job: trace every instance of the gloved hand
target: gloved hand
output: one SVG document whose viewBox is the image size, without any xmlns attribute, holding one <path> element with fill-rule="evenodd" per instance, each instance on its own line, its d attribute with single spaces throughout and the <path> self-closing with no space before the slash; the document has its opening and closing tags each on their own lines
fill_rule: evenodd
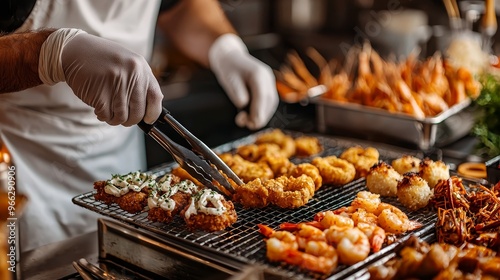
<svg viewBox="0 0 500 280">
<path fill-rule="evenodd" d="M 235 119 L 236 124 L 241 127 L 246 127 L 253 130 L 261 128 L 267 124 L 276 111 L 279 101 L 278 95 L 276 89 L 275 78 L 270 67 L 249 54 L 247 48 L 239 37 L 234 34 L 224 34 L 218 38 L 212 45 L 209 51 L 209 58 L 210 68 L 216 76 L 221 86 L 225 89 L 226 93 L 234 105 L 239 109 L 243 109 L 249 105 L 249 112 L 244 110 L 239 112 Z"/>
<path fill-rule="evenodd" d="M 52 85 L 65 80 L 76 95 L 84 102 L 93 108 L 99 120 L 106 122 L 111 125 L 118 125 L 131 126 L 143 120 L 147 123 L 153 123 L 159 116 L 162 110 L 162 102 L 163 96 L 160 87 L 147 62 L 143 57 L 129 50 L 114 42 L 91 35 L 77 29 L 59 29 L 50 35 L 42 46 L 39 62 L 39 76 L 44 84 Z"/>
</svg>

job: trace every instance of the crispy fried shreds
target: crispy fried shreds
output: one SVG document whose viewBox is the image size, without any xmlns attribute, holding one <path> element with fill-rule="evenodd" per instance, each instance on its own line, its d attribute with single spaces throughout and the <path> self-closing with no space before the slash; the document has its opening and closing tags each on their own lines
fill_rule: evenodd
<svg viewBox="0 0 500 280">
<path fill-rule="evenodd" d="M 438 210 L 438 218 L 436 228 L 439 242 L 445 242 L 459 246 L 467 242 L 487 247 L 500 252 L 500 188 L 498 183 L 491 188 L 478 184 L 474 185 L 470 185 L 468 189 L 464 186 L 461 178 L 453 176 L 449 179 L 440 181 L 435 187 L 432 205 Z"/>
</svg>

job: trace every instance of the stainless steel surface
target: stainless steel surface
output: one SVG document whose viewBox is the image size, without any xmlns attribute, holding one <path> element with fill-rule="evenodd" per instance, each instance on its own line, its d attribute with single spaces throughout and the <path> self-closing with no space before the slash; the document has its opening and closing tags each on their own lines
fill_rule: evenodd
<svg viewBox="0 0 500 280">
<path fill-rule="evenodd" d="M 319 132 L 326 133 L 345 131 L 368 137 L 377 136 L 393 142 L 398 141 L 408 145 L 412 145 L 423 151 L 429 150 L 436 147 L 441 147 L 452 142 L 457 140 L 470 133 L 474 123 L 473 113 L 469 106 L 471 101 L 467 100 L 452 107 L 437 116 L 418 120 L 408 115 L 391 113 L 385 110 L 351 103 L 343 103 L 327 100 L 320 98 L 314 98 L 310 101 L 315 104 L 317 109 L 317 123 Z"/>
<path fill-rule="evenodd" d="M 48 280 L 59 279 L 69 275 L 75 274 L 75 270 L 72 265 L 72 261 L 84 257 L 93 262 L 97 261 L 98 246 L 97 245 L 97 232 L 92 232 L 59 242 L 43 246 L 33 250 L 21 253 L 21 259 L 22 279 L 27 280 Z"/>
<path fill-rule="evenodd" d="M 94 199 L 92 191 L 73 198 L 74 203 L 91 210 L 132 225 L 162 238 L 155 244 L 163 244 L 174 245 L 181 251 L 197 256 L 210 256 L 210 260 L 219 264 L 240 264 L 241 267 L 256 264 L 291 277 L 314 278 L 320 276 L 305 272 L 293 266 L 269 262 L 265 256 L 265 244 L 256 224 L 263 223 L 275 228 L 285 221 L 294 223 L 311 220 L 317 212 L 333 209 L 347 205 L 353 200 L 357 192 L 366 189 L 364 180 L 360 179 L 342 187 L 326 185 L 317 191 L 313 199 L 304 207 L 297 209 L 283 209 L 275 207 L 268 207 L 261 209 L 245 209 L 236 205 L 238 220 L 234 225 L 220 232 L 210 233 L 198 231 L 189 231 L 181 217 L 177 217 L 170 223 L 166 224 L 150 222 L 147 218 L 147 211 L 137 214 L 129 214 L 115 205 L 108 206 Z M 372 146 L 378 149 L 382 160 L 388 161 L 406 154 L 420 155 L 412 151 L 385 145 L 375 145 L 349 139 L 335 138 L 316 135 L 325 149 L 319 156 L 338 155 L 347 148 L 357 144 L 364 146 Z M 409 237 L 409 233 L 402 236 L 399 241 L 385 247 L 379 252 L 371 255 L 364 261 L 351 266 L 340 265 L 330 278 L 345 278 L 365 266 L 388 253 L 400 242 Z M 420 222 L 425 226 L 412 233 L 417 235 L 432 230 L 435 220 L 435 213 L 426 209 L 407 213 L 410 218 Z M 120 244 L 121 248 L 112 248 L 123 254 L 122 259 L 126 258 L 141 265 L 150 265 L 141 261 L 142 257 L 138 257 L 138 250 L 130 246 L 137 246 L 136 241 L 130 241 L 127 245 L 121 238 L 119 243 L 115 240 L 110 240 L 108 244 Z M 258 133 L 216 148 L 217 152 L 230 151 L 243 144 L 253 143 Z M 156 174 L 161 175 L 169 172 L 171 166 L 166 165 L 151 171 Z M 382 200 L 403 208 L 395 198 L 386 198 Z M 297 163 L 309 160 L 309 158 L 296 158 L 291 160 Z M 120 236 L 114 233 L 114 239 Z M 160 257 L 157 252 L 153 252 L 156 256 Z M 113 246 L 108 246 L 108 250 Z"/>
<path fill-rule="evenodd" d="M 102 269 L 95 265 L 89 262 L 84 258 L 80 258 L 76 263 L 81 267 L 86 270 L 94 276 L 99 279 L 104 280 L 114 280 L 118 279 L 118 278 L 108 273 Z"/>
<path fill-rule="evenodd" d="M 181 247 L 165 237 L 137 228 L 107 219 L 100 219 L 98 222 L 99 246 L 99 258 L 104 259 L 119 260 L 152 273 L 160 277 L 164 277 L 168 279 L 182 278 L 183 279 L 199 279 L 204 277 L 204 279 L 225 279 L 232 275 L 236 274 L 243 264 L 236 262 L 218 263 L 206 253 Z"/>
<path fill-rule="evenodd" d="M 82 278 L 82 279 L 87 280 L 95 280 L 95 278 L 88 272 L 76 262 L 74 261 L 73 260 L 72 264 L 75 269 Z"/>
</svg>

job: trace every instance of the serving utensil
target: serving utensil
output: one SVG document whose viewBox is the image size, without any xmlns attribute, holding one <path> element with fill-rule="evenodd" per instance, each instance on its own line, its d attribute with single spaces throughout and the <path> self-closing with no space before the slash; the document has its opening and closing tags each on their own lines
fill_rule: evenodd
<svg viewBox="0 0 500 280">
<path fill-rule="evenodd" d="M 203 185 L 228 197 L 234 192 L 234 188 L 227 178 L 232 180 L 239 185 L 243 184 L 242 180 L 209 148 L 202 141 L 197 138 L 174 118 L 167 109 L 163 108 L 161 115 L 153 124 L 148 124 L 142 121 L 138 125 L 142 130 L 156 141 L 171 154 L 176 162 L 186 171 Z M 159 126 L 161 124 L 168 124 L 185 139 L 192 147 L 192 151 L 183 146 L 175 142 L 162 132 Z M 220 173 L 222 172 L 228 177 L 226 178 Z"/>
</svg>

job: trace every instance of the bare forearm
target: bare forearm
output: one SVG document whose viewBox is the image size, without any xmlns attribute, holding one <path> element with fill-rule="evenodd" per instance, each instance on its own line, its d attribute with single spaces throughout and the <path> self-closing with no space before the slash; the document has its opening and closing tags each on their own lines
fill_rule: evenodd
<svg viewBox="0 0 500 280">
<path fill-rule="evenodd" d="M 185 54 L 192 59 L 208 68 L 208 51 L 213 42 L 221 35 L 227 33 L 235 33 L 235 31 L 230 23 L 227 19 L 217 0 L 183 0 L 170 11 L 165 12 L 159 16 L 158 23 L 160 30 Z"/>
<path fill-rule="evenodd" d="M 44 30 L 42 31 L 21 33 L 4 35 L 0 36 L 0 93 L 14 92 L 22 90 L 42 84 L 38 74 L 38 66 L 40 49 L 43 43 L 54 30 Z"/>
</svg>

